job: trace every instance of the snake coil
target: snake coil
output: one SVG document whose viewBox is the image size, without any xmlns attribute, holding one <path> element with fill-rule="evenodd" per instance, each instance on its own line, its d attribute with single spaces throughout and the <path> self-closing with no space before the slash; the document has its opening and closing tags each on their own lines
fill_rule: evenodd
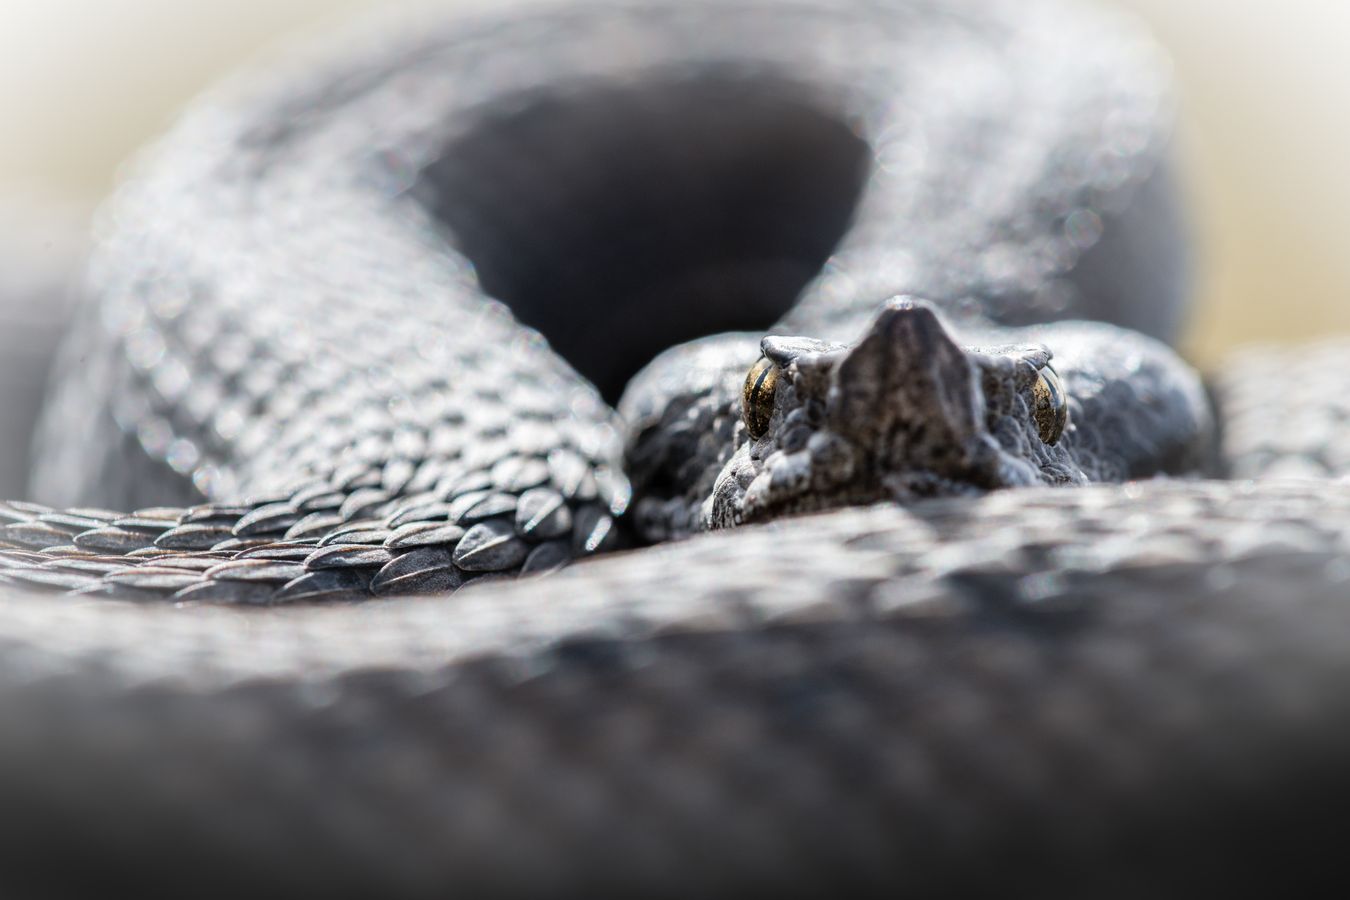
<svg viewBox="0 0 1350 900">
<path fill-rule="evenodd" d="M 1350 564 L 1343 346 L 1246 356 L 1205 388 L 1172 350 L 1185 294 L 1181 230 L 1167 159 L 1172 101 L 1158 52 L 1117 16 L 1037 0 L 626 3 L 595 0 L 377 27 L 205 97 L 146 157 L 106 211 L 85 304 L 55 365 L 33 502 L 0 505 L 0 855 L 16 884 L 164 886 L 185 871 L 219 891 L 320 889 L 398 893 L 773 889 L 800 894 L 865 884 L 919 892 L 1164 890 L 1268 878 L 1323 860 L 1323 817 L 1345 801 Z"/>
</svg>

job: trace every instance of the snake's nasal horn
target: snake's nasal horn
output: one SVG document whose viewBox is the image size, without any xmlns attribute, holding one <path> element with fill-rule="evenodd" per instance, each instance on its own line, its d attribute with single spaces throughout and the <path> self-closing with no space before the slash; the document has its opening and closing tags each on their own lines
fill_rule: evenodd
<svg viewBox="0 0 1350 900">
<path fill-rule="evenodd" d="M 974 361 L 952 338 L 929 304 L 902 296 L 888 301 L 862 338 L 837 368 L 830 410 L 832 426 L 872 445 L 879 454 L 896 458 L 895 463 L 922 464 L 930 454 L 960 455 L 984 432 L 984 402 Z"/>
</svg>

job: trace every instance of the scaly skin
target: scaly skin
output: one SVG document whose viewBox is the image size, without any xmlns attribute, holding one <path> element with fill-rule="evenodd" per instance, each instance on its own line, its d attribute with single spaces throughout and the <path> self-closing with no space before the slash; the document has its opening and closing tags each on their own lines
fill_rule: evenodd
<svg viewBox="0 0 1350 900">
<path fill-rule="evenodd" d="M 983 347 L 961 347 L 929 303 L 898 297 L 883 306 L 860 340 L 851 347 L 802 338 L 767 336 L 758 348 L 768 369 L 755 367 L 755 381 L 766 393 L 752 398 L 737 364 L 754 357 L 735 336 L 720 336 L 675 348 L 654 361 L 636 380 L 620 406 L 635 433 L 628 464 L 640 497 L 634 516 L 640 533 L 652 541 L 797 514 L 883 501 L 902 503 L 1036 485 L 1070 486 L 1199 471 L 1213 455 L 1211 411 L 1198 377 L 1168 348 L 1143 336 L 1098 323 L 1068 322 L 1021 328 L 996 327 L 968 316 L 959 323 L 961 338 L 981 338 Z M 1058 421 L 1048 434 L 1037 416 L 1037 389 L 1051 382 L 1059 399 L 1046 412 Z M 761 405 L 762 425 L 752 430 L 745 408 Z"/>
<path fill-rule="evenodd" d="M 48 503 L 175 504 L 130 514 L 7 503 L 0 556 L 0 848 L 18 885 L 161 888 L 184 875 L 218 892 L 307 889 L 426 894 L 599 889 L 836 891 L 850 887 L 1090 894 L 1284 882 L 1335 837 L 1318 816 L 1345 803 L 1350 493 L 1335 439 L 1347 386 L 1326 355 L 1258 360 L 1219 380 L 1226 467 L 1246 477 L 1316 465 L 1317 480 L 1083 482 L 1197 468 L 1210 424 L 1193 375 L 1155 340 L 1105 325 L 1042 325 L 993 342 L 990 329 L 1091 317 L 1171 338 L 1182 294 L 1166 169 L 1167 89 L 1150 46 L 1110 17 L 1038 3 L 584 5 L 396 29 L 225 90 L 200 106 L 155 150 L 115 202 L 91 274 L 92 299 L 58 365 L 36 495 Z M 587 561 L 545 579 L 503 579 L 612 547 L 625 520 L 654 537 L 878 498 L 887 502 L 710 534 Z M 764 336 L 784 372 L 767 433 L 751 448 L 732 399 Z M 1026 392 L 1051 352 L 1069 390 L 1071 431 L 1053 448 L 1039 439 Z M 713 329 L 757 329 L 676 352 L 632 383 L 623 406 L 635 433 L 629 460 L 609 398 L 661 340 Z M 820 453 L 780 486 L 775 462 L 826 433 L 855 454 L 845 476 Z M 1282 374 L 1299 381 L 1297 417 L 1265 395 Z M 940 423 L 976 450 L 948 457 L 928 427 Z M 445 596 L 322 605 L 315 601 L 451 591 Z M 544 332 L 556 355 L 484 291 Z M 927 307 L 882 306 L 901 293 L 924 296 Z"/>
</svg>

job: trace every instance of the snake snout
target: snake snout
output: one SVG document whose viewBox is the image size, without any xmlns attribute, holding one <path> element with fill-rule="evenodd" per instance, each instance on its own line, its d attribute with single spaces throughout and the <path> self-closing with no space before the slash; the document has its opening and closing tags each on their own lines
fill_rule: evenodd
<svg viewBox="0 0 1350 900">
<path fill-rule="evenodd" d="M 923 303 L 901 298 L 888 302 L 864 336 L 837 366 L 827 402 L 827 426 L 866 452 L 880 476 L 901 471 L 927 472 L 937 477 L 959 478 L 988 468 L 988 456 L 995 448 L 985 428 L 985 403 L 976 366 L 969 353 L 954 341 L 933 310 Z"/>
</svg>

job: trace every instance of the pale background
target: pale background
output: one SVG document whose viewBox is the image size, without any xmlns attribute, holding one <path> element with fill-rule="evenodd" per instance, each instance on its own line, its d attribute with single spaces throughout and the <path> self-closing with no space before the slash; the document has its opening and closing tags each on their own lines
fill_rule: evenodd
<svg viewBox="0 0 1350 900">
<path fill-rule="evenodd" d="M 1344 245 L 1350 224 L 1350 36 L 1350 4 L 1342 0 L 1120 0 L 1143 16 L 1174 56 L 1184 109 L 1182 150 L 1203 256 L 1188 347 L 1207 363 L 1236 341 L 1295 338 L 1350 329 L 1350 256 Z M 205 85 L 279 39 L 384 3 L 358 0 L 0 0 L 0 199 L 22 195 L 61 199 L 79 213 L 91 208 L 113 183 L 119 162 L 170 122 L 174 111 Z"/>
</svg>

